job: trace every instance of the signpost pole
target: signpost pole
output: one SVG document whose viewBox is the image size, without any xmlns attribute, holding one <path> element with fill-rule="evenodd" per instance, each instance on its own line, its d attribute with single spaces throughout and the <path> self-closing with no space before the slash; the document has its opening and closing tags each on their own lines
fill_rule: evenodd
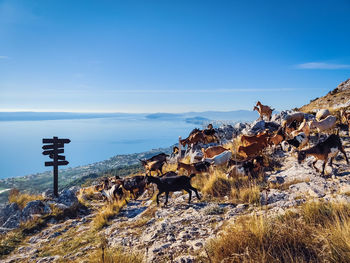
<svg viewBox="0 0 350 263">
<path fill-rule="evenodd" d="M 45 162 L 45 166 L 53 166 L 53 187 L 55 197 L 58 197 L 58 166 L 61 165 L 66 165 L 70 162 L 66 161 L 65 156 L 58 154 L 64 153 L 64 149 L 63 148 L 65 143 L 70 143 L 70 139 L 58 139 L 58 137 L 53 137 L 53 139 L 45 138 L 43 139 L 43 143 L 46 144 L 51 144 L 49 145 L 45 145 L 41 148 L 46 151 L 43 151 L 43 155 L 49 155 L 49 157 L 53 160 L 50 162 Z"/>
</svg>

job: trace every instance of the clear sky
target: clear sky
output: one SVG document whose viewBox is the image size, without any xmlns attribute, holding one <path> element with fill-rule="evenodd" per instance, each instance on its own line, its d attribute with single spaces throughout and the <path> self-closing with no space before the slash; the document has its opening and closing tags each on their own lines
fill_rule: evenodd
<svg viewBox="0 0 350 263">
<path fill-rule="evenodd" d="M 68 111 L 149 112 L 180 112 L 191 111 L 252 109 L 257 99 L 279 110 L 303 105 L 312 99 L 323 95 L 350 77 L 350 0 L 311 1 L 298 0 L 254 1 L 232 1 L 178 0 L 148 1 L 30 0 L 0 0 L 0 110 Z"/>
</svg>

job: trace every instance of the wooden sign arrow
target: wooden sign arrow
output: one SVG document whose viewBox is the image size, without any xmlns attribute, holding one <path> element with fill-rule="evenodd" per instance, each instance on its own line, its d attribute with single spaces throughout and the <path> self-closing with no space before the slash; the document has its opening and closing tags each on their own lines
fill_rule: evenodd
<svg viewBox="0 0 350 263">
<path fill-rule="evenodd" d="M 57 160 L 65 160 L 65 156 L 59 155 L 56 156 Z M 49 157 L 49 158 L 54 159 L 55 155 L 54 154 L 50 154 Z"/>
<path fill-rule="evenodd" d="M 54 163 L 56 162 L 45 162 L 45 166 L 50 166 L 59 165 L 57 166 L 63 165 L 67 165 L 70 163 L 67 161 L 57 161 L 59 162 Z"/>
<path fill-rule="evenodd" d="M 43 144 L 48 143 L 55 143 L 53 142 L 60 143 L 65 143 L 67 144 L 71 142 L 71 140 L 69 139 L 58 139 L 57 137 L 53 137 L 56 139 L 51 139 L 45 138 L 42 140 Z"/>
<path fill-rule="evenodd" d="M 59 144 L 54 144 L 46 145 L 42 146 L 43 151 L 44 150 L 48 149 L 63 148 L 64 146 L 64 144 L 62 143 L 57 143 Z"/>
<path fill-rule="evenodd" d="M 59 149 L 55 150 L 54 148 L 54 150 L 50 150 L 44 151 L 41 153 L 44 155 L 57 154 L 64 153 L 64 149 Z"/>
</svg>

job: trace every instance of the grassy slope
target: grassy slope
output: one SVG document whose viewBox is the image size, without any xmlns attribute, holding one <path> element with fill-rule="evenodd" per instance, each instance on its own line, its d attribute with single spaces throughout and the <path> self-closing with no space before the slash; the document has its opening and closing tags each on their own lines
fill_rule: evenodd
<svg viewBox="0 0 350 263">
<path fill-rule="evenodd" d="M 336 108 L 337 105 L 347 103 L 350 99 L 350 79 L 346 81 L 341 83 L 338 87 L 326 94 L 325 96 L 311 100 L 309 104 L 303 106 L 298 110 L 305 112 L 313 112 L 314 110 L 323 109 L 331 109 Z M 339 89 L 345 85 L 349 85 L 349 88 L 342 90 Z"/>
</svg>

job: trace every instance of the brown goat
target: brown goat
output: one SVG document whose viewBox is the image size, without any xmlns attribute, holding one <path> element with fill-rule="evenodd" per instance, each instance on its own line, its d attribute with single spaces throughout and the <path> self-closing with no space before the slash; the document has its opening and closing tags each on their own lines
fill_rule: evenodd
<svg viewBox="0 0 350 263">
<path fill-rule="evenodd" d="M 255 143 L 264 144 L 262 145 L 267 146 L 267 142 L 268 134 L 265 130 L 264 132 L 260 133 L 257 135 L 250 136 L 244 135 L 241 136 L 241 141 L 244 146 L 251 145 L 249 144 Z"/>
<path fill-rule="evenodd" d="M 267 145 L 255 142 L 247 146 L 239 146 L 238 151 L 239 154 L 242 155 L 247 158 L 249 157 L 253 157 L 259 155 L 265 147 Z"/>
<path fill-rule="evenodd" d="M 259 100 L 254 108 L 254 110 L 257 110 L 260 116 L 260 120 L 263 120 L 263 116 L 266 116 L 269 122 L 271 119 L 272 113 L 274 109 L 273 109 L 266 105 L 262 105 L 260 101 Z"/>
<path fill-rule="evenodd" d="M 152 173 L 150 172 L 154 171 L 158 173 L 158 170 L 161 174 L 161 175 L 163 174 L 162 169 L 165 162 L 159 161 L 154 161 L 148 162 L 145 160 L 140 160 L 145 169 L 146 173 Z"/>
<path fill-rule="evenodd" d="M 203 172 L 207 172 L 209 171 L 210 163 L 205 161 L 201 161 L 203 162 L 200 162 L 192 164 L 187 164 L 180 162 L 179 161 L 177 165 L 177 169 L 178 171 L 181 167 L 182 168 L 187 171 L 188 175 L 193 174 L 199 174 Z"/>
<path fill-rule="evenodd" d="M 221 146 L 213 146 L 211 147 L 210 147 L 206 149 L 203 148 L 201 149 L 203 154 L 204 158 L 211 158 L 217 155 L 222 153 L 223 152 L 229 150 Z"/>
</svg>

